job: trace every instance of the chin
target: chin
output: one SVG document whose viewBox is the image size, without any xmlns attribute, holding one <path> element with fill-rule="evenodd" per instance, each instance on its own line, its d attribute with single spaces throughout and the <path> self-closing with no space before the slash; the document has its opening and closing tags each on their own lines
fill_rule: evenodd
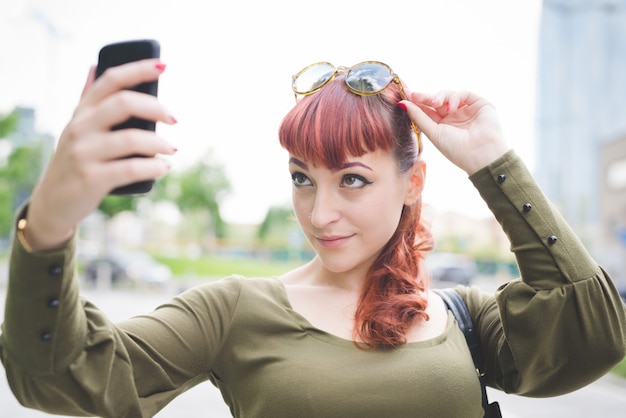
<svg viewBox="0 0 626 418">
<path fill-rule="evenodd" d="M 343 256 L 344 257 L 338 256 L 326 257 L 322 256 L 318 253 L 316 257 L 320 265 L 326 270 L 331 273 L 338 274 L 343 274 L 351 272 L 357 270 L 361 270 L 366 269 L 364 263 L 357 263 L 353 260 L 345 260 L 349 257 Z M 369 268 L 369 265 L 366 267 Z"/>
</svg>

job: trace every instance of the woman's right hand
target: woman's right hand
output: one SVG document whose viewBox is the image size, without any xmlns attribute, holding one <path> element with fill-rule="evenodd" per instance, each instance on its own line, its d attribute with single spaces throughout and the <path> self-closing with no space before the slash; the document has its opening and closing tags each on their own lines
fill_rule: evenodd
<svg viewBox="0 0 626 418">
<path fill-rule="evenodd" d="M 103 198 L 113 189 L 127 184 L 159 177 L 167 173 L 169 162 L 156 158 L 123 158 L 129 155 L 137 154 L 149 156 L 160 154 L 170 155 L 177 151 L 174 147 L 151 131 L 132 129 L 110 131 L 112 127 L 132 117 L 172 124 L 177 122 L 154 96 L 124 89 L 141 83 L 156 80 L 166 67 L 157 60 L 151 59 L 111 68 L 96 80 L 94 67 L 90 72 L 78 105 L 70 121 L 63 131 L 50 163 L 31 196 L 27 216 L 28 225 L 25 234 L 25 239 L 34 251 L 59 247 L 71 238 L 78 224 L 98 206 Z"/>
</svg>

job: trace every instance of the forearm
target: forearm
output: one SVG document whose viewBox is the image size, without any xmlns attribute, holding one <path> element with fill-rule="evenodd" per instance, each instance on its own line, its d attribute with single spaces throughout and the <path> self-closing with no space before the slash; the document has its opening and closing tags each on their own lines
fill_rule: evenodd
<svg viewBox="0 0 626 418">
<path fill-rule="evenodd" d="M 219 312 L 212 312 L 220 303 L 221 293 L 208 303 L 200 292 L 189 292 L 191 299 L 177 298 L 151 314 L 134 318 L 114 325 L 104 313 L 79 296 L 79 287 L 75 275 L 75 237 L 63 247 L 53 251 L 30 252 L 15 238 L 11 254 L 5 318 L 0 337 L 0 357 L 15 397 L 25 406 L 62 415 L 95 415 L 107 417 L 132 417 L 151 416 L 185 389 L 206 379 L 211 362 L 207 353 L 216 354 L 209 347 L 219 347 L 221 340 L 207 343 L 210 318 L 219 318 Z M 230 298 L 236 301 L 237 293 L 230 292 Z M 198 322 L 200 316 L 206 322 Z"/>
<path fill-rule="evenodd" d="M 122 341 L 123 335 L 116 334 L 104 315 L 79 297 L 79 287 L 75 275 L 75 255 L 76 237 L 56 250 L 30 252 L 19 239 L 14 239 L 10 259 L 9 277 L 4 320 L 0 337 L 0 356 L 14 395 L 23 405 L 48 412 L 69 415 L 92 415 L 115 416 L 111 411 L 132 410 L 139 417 L 137 396 L 131 396 L 135 391 L 129 359 Z M 120 389 L 129 394 L 122 401 L 113 399 Z"/>
<path fill-rule="evenodd" d="M 32 374 L 41 375 L 55 373 L 64 368 L 76 357 L 87 337 L 87 328 L 84 312 L 77 308 L 79 301 L 79 292 L 78 285 L 74 278 L 74 269 L 75 239 L 70 240 L 63 248 L 31 254 L 16 238 L 12 245 L 3 331 L 1 339 L 3 358 L 10 358 L 13 364 Z M 72 346 L 63 342 L 72 341 Z"/>
<path fill-rule="evenodd" d="M 490 367 L 500 375 L 502 387 L 507 391 L 536 396 L 550 396 L 574 390 L 601 376 L 623 358 L 626 339 L 626 315 L 624 306 L 612 282 L 592 258 L 571 229 L 545 197 L 520 159 L 512 151 L 470 177 L 507 234 L 519 265 L 522 280 L 515 280 L 501 287 L 496 294 L 500 319 L 506 339 L 490 349 L 498 352 Z"/>
<path fill-rule="evenodd" d="M 536 288 L 551 288 L 559 284 L 570 283 L 590 277 L 598 272 L 598 265 L 590 256 L 576 235 L 544 195 L 525 166 L 512 150 L 470 177 L 472 181 L 494 214 L 509 239 L 520 269 L 521 276 L 525 282 Z"/>
</svg>

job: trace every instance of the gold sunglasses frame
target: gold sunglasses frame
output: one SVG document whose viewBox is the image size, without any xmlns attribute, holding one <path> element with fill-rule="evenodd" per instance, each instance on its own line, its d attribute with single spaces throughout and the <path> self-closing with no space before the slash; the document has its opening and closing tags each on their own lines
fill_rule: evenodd
<svg viewBox="0 0 626 418">
<path fill-rule="evenodd" d="M 408 100 L 404 90 L 402 82 L 397 74 L 385 63 L 378 61 L 363 61 L 350 67 L 342 66 L 336 67 L 332 64 L 328 62 L 317 62 L 307 66 L 301 70 L 296 74 L 292 76 L 292 88 L 297 103 L 299 96 L 306 96 L 314 93 L 320 90 L 334 80 L 337 74 L 341 72 L 345 72 L 346 76 L 344 80 L 345 85 L 349 91 L 355 94 L 363 96 L 370 96 L 379 94 L 385 90 L 393 81 L 397 86 L 402 100 Z M 379 65 L 389 71 L 391 78 L 387 84 L 382 89 L 372 92 L 361 91 L 353 88 L 349 85 L 347 80 L 350 72 L 362 65 Z M 323 65 L 330 66 L 333 71 L 328 79 L 315 88 L 309 91 L 301 92 L 296 90 L 296 82 L 300 76 L 312 68 Z M 422 149 L 421 132 L 411 119 L 411 125 L 416 136 L 418 148 L 418 157 L 421 153 Z"/>
</svg>

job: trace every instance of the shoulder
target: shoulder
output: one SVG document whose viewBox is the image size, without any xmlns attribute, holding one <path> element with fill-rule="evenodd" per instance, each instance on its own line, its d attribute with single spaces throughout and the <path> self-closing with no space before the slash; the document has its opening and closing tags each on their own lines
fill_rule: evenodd
<svg viewBox="0 0 626 418">
<path fill-rule="evenodd" d="M 230 306 L 232 310 L 236 306 L 243 302 L 248 303 L 253 303 L 262 299 L 271 300 L 281 299 L 284 292 L 284 288 L 281 282 L 275 278 L 249 278 L 238 275 L 232 275 L 193 287 L 179 295 L 180 298 L 190 303 L 199 303 L 205 305 L 221 305 L 225 307 Z"/>
<path fill-rule="evenodd" d="M 493 293 L 487 292 L 476 286 L 470 286 L 461 285 L 454 287 L 454 290 L 459 293 L 467 306 L 471 316 L 474 321 L 478 321 L 483 317 L 490 312 L 497 312 L 497 306 L 495 296 Z"/>
<path fill-rule="evenodd" d="M 279 281 L 275 279 L 265 278 L 249 278 L 239 275 L 231 275 L 196 285 L 181 292 L 176 298 L 188 301 L 202 301 L 205 303 L 214 303 L 218 301 L 228 301 L 235 303 L 240 299 L 243 294 L 252 293 L 277 292 L 280 285 Z"/>
</svg>

